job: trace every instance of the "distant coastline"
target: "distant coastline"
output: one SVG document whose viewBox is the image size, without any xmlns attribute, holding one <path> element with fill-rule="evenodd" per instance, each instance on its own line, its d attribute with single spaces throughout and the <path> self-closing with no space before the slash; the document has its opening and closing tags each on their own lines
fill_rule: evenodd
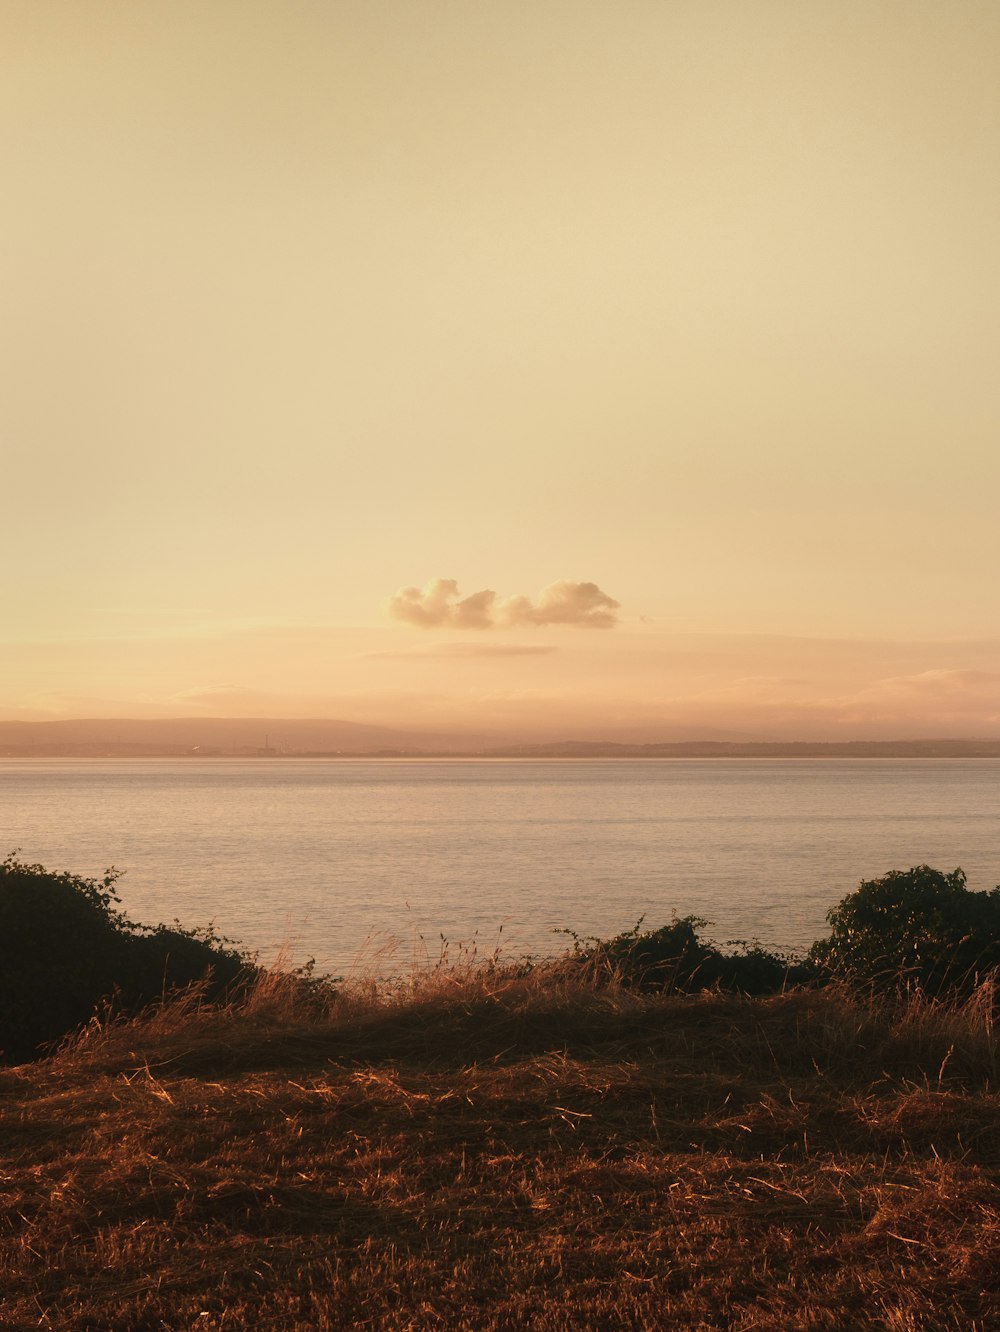
<svg viewBox="0 0 1000 1332">
<path fill-rule="evenodd" d="M 0 758 L 257 758 L 269 761 L 283 758 L 412 759 L 809 759 L 826 758 L 939 759 L 1000 758 L 1000 737 L 953 737 L 832 740 L 788 739 L 733 733 L 699 734 L 689 727 L 660 725 L 645 734 L 607 734 L 610 729 L 595 723 L 596 736 L 531 736 L 465 731 L 434 731 L 325 719 L 187 717 L 183 718 L 101 718 L 42 721 L 0 720 Z"/>
<path fill-rule="evenodd" d="M 104 758 L 109 759 L 175 758 L 180 759 L 259 759 L 264 762 L 291 759 L 396 760 L 413 759 L 550 759 L 554 760 L 583 759 L 663 760 L 674 759 L 1000 759 L 1000 740 L 952 740 L 816 742 L 741 742 L 699 741 L 643 744 L 577 741 L 461 749 L 407 747 L 351 748 L 322 748 L 206 745 L 202 746 L 134 741 L 68 741 L 15 743 L 0 743 L 0 759 Z"/>
</svg>

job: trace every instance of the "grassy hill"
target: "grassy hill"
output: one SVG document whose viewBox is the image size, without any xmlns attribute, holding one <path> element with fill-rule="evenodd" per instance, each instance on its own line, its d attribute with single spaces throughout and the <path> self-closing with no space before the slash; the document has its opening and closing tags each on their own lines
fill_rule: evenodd
<svg viewBox="0 0 1000 1332">
<path fill-rule="evenodd" d="M 645 994 L 596 983 L 579 967 L 549 966 L 522 976 L 488 966 L 444 969 L 404 987 L 357 981 L 310 1005 L 299 986 L 267 973 L 237 1006 L 211 1010 L 190 993 L 131 1023 L 91 1027 L 52 1058 L 0 1070 L 2 1327 L 14 1329 L 484 1329 L 651 1328 L 979 1330 L 1000 1326 L 1000 1110 L 990 984 L 960 1003 L 901 997 L 858 999 L 837 985 L 770 996 Z"/>
</svg>

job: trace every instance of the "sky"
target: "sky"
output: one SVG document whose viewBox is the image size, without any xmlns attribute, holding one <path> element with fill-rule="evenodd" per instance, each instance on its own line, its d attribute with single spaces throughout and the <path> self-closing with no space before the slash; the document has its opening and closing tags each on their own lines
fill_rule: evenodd
<svg viewBox="0 0 1000 1332">
<path fill-rule="evenodd" d="M 309 716 L 517 735 L 666 737 L 695 733 L 809 739 L 1000 736 L 1000 437 L 1000 7 L 977 0 L 601 0 L 7 0 L 0 15 L 0 167 L 3 173 L 0 441 L 0 717 L 9 718 L 224 715 Z"/>
</svg>

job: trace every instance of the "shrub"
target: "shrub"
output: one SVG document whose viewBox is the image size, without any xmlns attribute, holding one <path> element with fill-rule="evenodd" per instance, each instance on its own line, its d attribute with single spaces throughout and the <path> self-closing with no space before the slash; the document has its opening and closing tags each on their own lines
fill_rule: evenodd
<svg viewBox="0 0 1000 1332">
<path fill-rule="evenodd" d="M 813 944 L 809 959 L 826 971 L 885 990 L 916 987 L 930 995 L 971 992 L 984 975 L 1000 967 L 1000 888 L 976 892 L 968 890 L 962 869 L 947 874 L 923 865 L 904 871 L 891 871 L 882 877 L 864 882 L 828 914 L 831 936 Z"/>
<path fill-rule="evenodd" d="M 573 958 L 593 967 L 598 976 L 614 977 L 628 988 L 652 991 L 692 991 L 715 989 L 758 995 L 778 993 L 790 983 L 802 982 L 811 976 L 811 970 L 789 957 L 765 950 L 757 943 L 736 942 L 736 951 L 726 953 L 699 938 L 698 932 L 707 922 L 691 915 L 654 930 L 641 930 L 642 919 L 630 930 L 608 940 L 581 939 L 571 931 L 564 931 L 574 939 Z"/>
<path fill-rule="evenodd" d="M 132 922 L 117 908 L 116 872 L 110 869 L 101 880 L 47 871 L 40 865 L 22 863 L 10 854 L 0 865 L 0 1057 L 10 1062 L 31 1058 L 88 1022 L 96 1012 L 133 1013 L 172 992 L 203 980 L 207 999 L 219 999 L 248 981 L 254 970 L 251 963 L 210 930 L 142 926 Z"/>
</svg>

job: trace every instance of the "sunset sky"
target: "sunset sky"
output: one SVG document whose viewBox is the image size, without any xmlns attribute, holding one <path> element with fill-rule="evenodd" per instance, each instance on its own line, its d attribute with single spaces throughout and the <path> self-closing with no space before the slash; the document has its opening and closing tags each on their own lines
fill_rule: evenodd
<svg viewBox="0 0 1000 1332">
<path fill-rule="evenodd" d="M 351 0 L 6 0 L 0 22 L 3 336 L 0 717 L 309 716 L 520 735 L 669 737 L 675 731 L 809 738 L 1000 735 L 1000 7 L 992 0 Z"/>
</svg>

